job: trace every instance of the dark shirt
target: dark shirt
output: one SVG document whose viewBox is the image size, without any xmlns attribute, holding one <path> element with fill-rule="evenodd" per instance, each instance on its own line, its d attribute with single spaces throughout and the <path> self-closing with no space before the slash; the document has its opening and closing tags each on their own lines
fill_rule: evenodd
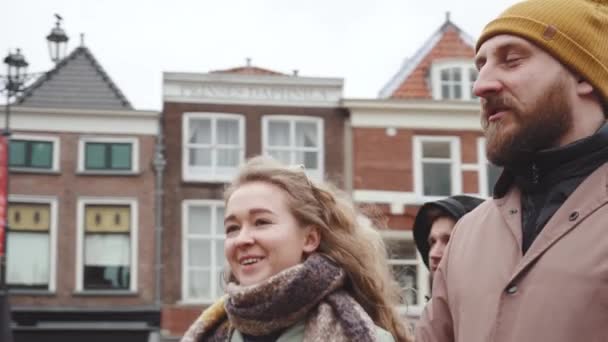
<svg viewBox="0 0 608 342">
<path fill-rule="evenodd" d="M 527 154 L 524 162 L 517 165 L 505 166 L 505 170 L 497 182 L 494 191 L 496 199 L 504 196 L 513 183 L 518 186 L 522 194 L 522 252 L 525 253 L 550 219 L 577 187 L 594 171 L 608 160 L 608 124 L 604 125 L 593 135 L 565 146 Z"/>
</svg>

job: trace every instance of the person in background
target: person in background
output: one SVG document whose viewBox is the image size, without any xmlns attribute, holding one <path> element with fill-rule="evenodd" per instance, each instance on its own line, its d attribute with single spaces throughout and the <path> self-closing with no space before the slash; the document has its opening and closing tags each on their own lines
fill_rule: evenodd
<svg viewBox="0 0 608 342">
<path fill-rule="evenodd" d="M 399 289 L 388 265 L 385 246 L 379 232 L 364 220 L 357 219 L 357 212 L 348 197 L 329 185 L 318 184 L 308 178 L 303 169 L 286 167 L 267 157 L 256 157 L 247 162 L 225 193 L 225 259 L 229 266 L 225 296 L 205 311 L 192 325 L 181 342 L 218 341 L 244 342 L 251 341 L 393 341 L 412 342 L 406 321 L 398 315 Z"/>
<path fill-rule="evenodd" d="M 477 41 L 475 63 L 479 73 L 473 91 L 480 98 L 482 127 L 486 136 L 488 160 L 504 169 L 494 188 L 494 195 L 457 223 L 442 261 L 434 276 L 433 295 L 416 327 L 417 342 L 595 341 L 606 341 L 608 337 L 608 202 L 608 19 L 608 0 L 529 0 L 513 5 L 485 27 Z"/>
<path fill-rule="evenodd" d="M 425 203 L 419 210 L 416 216 L 413 229 L 413 233 L 416 246 L 426 266 L 431 272 L 431 277 L 438 267 L 450 238 L 452 231 L 458 220 L 478 206 L 483 200 L 476 197 L 465 195 L 455 195 L 441 200 Z"/>
</svg>

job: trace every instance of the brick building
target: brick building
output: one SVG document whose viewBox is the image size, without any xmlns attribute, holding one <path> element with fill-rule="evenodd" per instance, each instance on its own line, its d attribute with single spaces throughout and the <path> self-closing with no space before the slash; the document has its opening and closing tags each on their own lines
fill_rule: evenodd
<svg viewBox="0 0 608 342">
<path fill-rule="evenodd" d="M 153 167 L 160 112 L 135 110 L 86 46 L 81 45 L 56 64 L 53 69 L 40 76 L 11 107 L 10 174 L 7 243 L 7 276 L 15 337 L 15 341 L 106 341 L 148 341 L 151 332 L 158 330 L 161 316 L 155 293 L 156 260 L 155 255 L 155 173 Z"/>
<path fill-rule="evenodd" d="M 223 249 L 223 189 L 235 174 L 238 165 L 247 158 L 261 154 L 271 155 L 288 164 L 303 164 L 309 176 L 316 179 L 328 179 L 341 186 L 348 184 L 348 171 L 345 167 L 344 143 L 347 112 L 338 106 L 342 96 L 343 80 L 333 78 L 317 78 L 283 74 L 253 66 L 249 60 L 246 66 L 206 73 L 183 73 L 165 72 L 163 83 L 164 102 L 163 109 L 163 131 L 166 144 L 167 166 L 164 182 L 164 247 L 163 298 L 164 304 L 162 318 L 163 338 L 169 340 L 178 339 L 206 305 L 210 304 L 222 293 L 221 276 L 224 262 Z"/>
<path fill-rule="evenodd" d="M 381 91 L 378 99 L 360 100 L 344 100 L 343 105 L 349 110 L 352 133 L 352 150 L 345 153 L 352 154 L 353 196 L 357 203 L 377 205 L 388 219 L 389 231 L 384 232 L 391 251 L 391 259 L 396 275 L 404 289 L 404 296 L 408 304 L 403 310 L 413 318 L 417 317 L 426 302 L 425 296 L 429 294 L 428 272 L 415 248 L 412 232 L 413 222 L 418 209 L 424 202 L 462 193 L 487 197 L 498 174 L 498 169 L 485 160 L 485 144 L 479 120 L 479 103 L 472 91 L 472 86 L 478 75 L 473 63 L 475 41 L 451 22 L 448 15 L 445 22 L 418 50 L 413 56 L 405 61 L 400 69 Z"/>
</svg>

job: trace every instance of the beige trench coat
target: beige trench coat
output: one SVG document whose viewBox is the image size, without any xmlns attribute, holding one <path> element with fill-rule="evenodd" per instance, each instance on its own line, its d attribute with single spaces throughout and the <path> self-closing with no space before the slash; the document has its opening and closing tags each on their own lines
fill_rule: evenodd
<svg viewBox="0 0 608 342">
<path fill-rule="evenodd" d="M 608 162 L 582 182 L 545 226 L 526 253 L 522 256 L 522 240 L 520 192 L 513 187 L 503 198 L 488 200 L 458 223 L 435 277 L 433 295 L 418 324 L 416 331 L 416 342 L 436 341 L 483 342 L 539 342 L 608 341 Z"/>
</svg>

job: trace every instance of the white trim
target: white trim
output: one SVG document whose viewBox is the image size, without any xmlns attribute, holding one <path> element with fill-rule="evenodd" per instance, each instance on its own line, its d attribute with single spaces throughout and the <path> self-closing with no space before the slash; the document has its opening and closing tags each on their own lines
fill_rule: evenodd
<svg viewBox="0 0 608 342">
<path fill-rule="evenodd" d="M 317 127 L 317 139 L 318 146 L 316 150 L 317 154 L 317 161 L 318 169 L 311 169 L 305 168 L 306 175 L 317 181 L 322 181 L 324 178 L 324 160 L 325 156 L 324 141 L 325 132 L 323 119 L 319 117 L 288 115 L 264 115 L 262 118 L 262 154 L 268 155 L 267 151 L 269 147 L 268 136 L 268 125 L 270 121 L 283 121 L 289 123 L 290 135 L 290 145 L 286 147 L 286 151 L 290 152 L 290 164 L 296 164 L 295 159 L 295 151 L 301 149 L 295 146 L 295 124 L 299 122 L 315 123 Z M 306 148 L 313 152 L 313 148 Z"/>
<path fill-rule="evenodd" d="M 139 139 L 135 137 L 115 137 L 93 136 L 80 136 L 78 144 L 78 155 L 77 172 L 85 174 L 110 174 L 114 175 L 135 174 L 139 172 L 139 161 L 140 157 L 139 152 Z M 92 143 L 130 143 L 132 148 L 131 153 L 131 170 L 85 170 L 85 147 L 86 143 Z"/>
<path fill-rule="evenodd" d="M 490 166 L 490 162 L 487 160 L 486 153 L 486 141 L 485 137 L 479 137 L 477 140 L 478 166 L 479 170 L 478 176 L 479 196 L 481 197 L 488 198 L 492 196 L 492 190 L 494 189 L 489 189 L 488 184 L 489 179 L 488 168 Z"/>
<path fill-rule="evenodd" d="M 211 298 L 196 298 L 188 297 L 188 286 L 189 282 L 188 269 L 188 241 L 189 237 L 188 230 L 188 219 L 190 206 L 207 206 L 210 208 L 212 225 L 217 223 L 218 217 L 216 217 L 217 209 L 220 207 L 224 208 L 224 202 L 220 200 L 201 200 L 189 199 L 182 201 L 181 210 L 182 214 L 181 221 L 182 232 L 181 245 L 181 299 L 180 303 L 185 304 L 211 304 L 216 300 L 215 295 L 217 288 L 219 279 L 215 279 L 215 274 L 217 262 L 214 244 L 219 238 L 225 239 L 225 234 L 219 235 L 213 233 L 213 227 L 210 227 L 212 234 L 200 237 L 209 239 L 212 250 L 211 256 L 210 285 Z"/>
<path fill-rule="evenodd" d="M 245 123 L 244 116 L 240 114 L 235 114 L 212 112 L 185 112 L 182 117 L 182 179 L 186 181 L 197 182 L 214 182 L 225 183 L 231 181 L 235 175 L 240 164 L 244 161 L 246 144 L 245 139 Z M 191 170 L 189 163 L 190 159 L 188 143 L 190 119 L 207 119 L 211 121 L 211 142 L 209 147 L 212 153 L 210 170 L 209 174 L 201 174 Z M 232 168 L 224 167 L 220 170 L 217 165 L 217 119 L 225 119 L 236 120 L 238 124 L 239 151 L 239 163 Z"/>
<path fill-rule="evenodd" d="M 13 106 L 10 111 L 15 115 L 11 115 L 11 128 L 15 131 L 70 132 L 96 134 L 115 134 L 156 135 L 159 128 L 159 112 L 155 111 L 117 110 L 91 110 L 44 108 Z M 0 121 L 4 122 L 4 107 L 0 107 Z"/>
<path fill-rule="evenodd" d="M 461 165 L 461 170 L 464 171 L 478 171 L 479 169 L 479 165 L 477 164 L 468 163 L 464 163 L 462 164 Z"/>
<path fill-rule="evenodd" d="M 410 75 L 418 66 L 421 62 L 436 45 L 439 42 L 443 35 L 442 30 L 439 30 L 430 37 L 427 40 L 418 50 L 413 57 L 405 60 L 399 70 L 391 79 L 380 91 L 378 95 L 379 98 L 389 98 Z"/>
<path fill-rule="evenodd" d="M 428 196 L 423 194 L 424 190 L 422 166 L 422 146 L 424 142 L 446 142 L 450 144 L 450 157 L 449 161 L 451 165 L 451 192 L 448 196 L 462 193 L 462 174 L 461 159 L 460 138 L 456 136 L 425 136 L 419 135 L 413 137 L 414 187 L 414 191 L 418 196 L 426 201 L 433 201 L 441 199 L 447 196 Z"/>
<path fill-rule="evenodd" d="M 56 280 L 57 276 L 56 272 L 57 260 L 57 243 L 58 199 L 54 196 L 44 196 L 22 195 L 11 195 L 9 197 L 9 202 L 36 203 L 49 204 L 50 210 L 49 245 L 49 284 L 48 291 L 52 293 L 56 292 Z M 10 249 L 10 246 L 6 247 Z"/>
<path fill-rule="evenodd" d="M 472 90 L 473 85 L 470 80 L 470 70 L 474 70 L 477 72 L 472 59 L 468 58 L 447 58 L 445 59 L 440 59 L 434 60 L 431 66 L 431 80 L 432 96 L 434 100 L 444 100 L 467 101 L 477 101 L 474 97 Z M 460 83 L 461 95 L 461 99 L 443 99 L 441 90 L 442 82 L 440 77 L 441 71 L 445 69 L 452 69 L 454 68 L 459 69 L 461 73 L 461 79 Z"/>
<path fill-rule="evenodd" d="M 77 230 L 76 253 L 76 281 L 75 288 L 76 292 L 99 291 L 97 290 L 85 290 L 83 285 L 84 249 L 84 244 L 85 206 L 90 204 L 99 205 L 126 205 L 130 206 L 130 213 L 131 217 L 130 228 L 131 267 L 130 280 L 130 287 L 129 291 L 133 292 L 137 292 L 138 288 L 138 270 L 139 266 L 138 257 L 138 246 L 139 242 L 138 235 L 139 212 L 137 199 L 132 198 L 110 197 L 79 197 L 77 200 Z M 120 290 L 101 290 L 110 293 Z"/>
<path fill-rule="evenodd" d="M 52 164 L 50 169 L 43 169 L 23 167 L 10 167 L 10 171 L 24 171 L 40 173 L 51 172 L 60 172 L 60 164 L 59 166 L 61 146 L 60 143 L 60 138 L 57 136 L 41 135 L 37 135 L 16 133 L 10 136 L 10 140 L 17 140 L 38 141 L 51 142 L 53 146 Z"/>
<path fill-rule="evenodd" d="M 476 101 L 399 100 L 395 99 L 382 100 L 350 99 L 344 99 L 341 104 L 350 110 L 351 123 L 353 127 L 376 127 L 413 128 L 443 130 L 460 130 L 481 131 L 480 118 L 480 104 Z"/>
</svg>

